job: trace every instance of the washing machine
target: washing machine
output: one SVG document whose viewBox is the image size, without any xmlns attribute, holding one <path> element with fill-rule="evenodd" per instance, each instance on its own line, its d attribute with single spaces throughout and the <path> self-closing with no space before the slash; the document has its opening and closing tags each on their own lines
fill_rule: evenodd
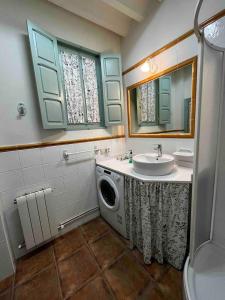
<svg viewBox="0 0 225 300">
<path fill-rule="evenodd" d="M 125 212 L 124 189 L 124 176 L 99 166 L 97 166 L 96 171 L 97 189 L 99 202 L 100 212 L 101 216 L 117 231 L 124 237 L 127 238 L 126 224 L 125 219 Z"/>
</svg>

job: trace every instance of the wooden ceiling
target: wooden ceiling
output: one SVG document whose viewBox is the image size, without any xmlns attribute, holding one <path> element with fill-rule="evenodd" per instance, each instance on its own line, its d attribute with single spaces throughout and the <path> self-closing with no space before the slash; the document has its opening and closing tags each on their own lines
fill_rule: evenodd
<svg viewBox="0 0 225 300">
<path fill-rule="evenodd" d="M 99 25 L 109 30 L 110 30 L 123 37 L 127 35 L 131 22 L 141 22 L 145 17 L 151 8 L 151 2 L 160 2 L 160 0 L 81 0 L 47 0 L 50 2 L 60 7 Z"/>
</svg>

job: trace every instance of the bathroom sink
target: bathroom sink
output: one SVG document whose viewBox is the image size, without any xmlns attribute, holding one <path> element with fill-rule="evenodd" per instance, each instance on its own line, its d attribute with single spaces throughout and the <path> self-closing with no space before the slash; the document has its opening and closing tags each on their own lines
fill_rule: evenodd
<svg viewBox="0 0 225 300">
<path fill-rule="evenodd" d="M 174 157 L 171 155 L 164 154 L 160 157 L 157 157 L 157 155 L 153 153 L 148 153 L 144 154 L 140 154 L 133 157 L 133 167 L 135 172 L 143 175 L 152 176 L 161 176 L 169 174 L 174 170 L 175 164 Z"/>
</svg>

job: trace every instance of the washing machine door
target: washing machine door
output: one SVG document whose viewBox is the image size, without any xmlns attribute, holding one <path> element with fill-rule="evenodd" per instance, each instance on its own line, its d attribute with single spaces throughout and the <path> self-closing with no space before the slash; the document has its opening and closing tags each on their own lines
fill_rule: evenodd
<svg viewBox="0 0 225 300">
<path fill-rule="evenodd" d="M 119 209 L 119 195 L 118 190 L 115 184 L 111 178 L 107 176 L 102 176 L 98 179 L 97 183 L 97 187 L 100 200 L 102 204 L 110 210 L 111 210 L 115 211 Z"/>
</svg>

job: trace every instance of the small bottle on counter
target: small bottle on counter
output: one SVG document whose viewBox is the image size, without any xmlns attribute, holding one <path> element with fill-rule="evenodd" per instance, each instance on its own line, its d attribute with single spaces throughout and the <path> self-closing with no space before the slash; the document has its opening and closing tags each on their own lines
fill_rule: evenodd
<svg viewBox="0 0 225 300">
<path fill-rule="evenodd" d="M 133 154 L 132 150 L 129 150 L 129 163 L 132 163 L 133 161 Z"/>
</svg>

